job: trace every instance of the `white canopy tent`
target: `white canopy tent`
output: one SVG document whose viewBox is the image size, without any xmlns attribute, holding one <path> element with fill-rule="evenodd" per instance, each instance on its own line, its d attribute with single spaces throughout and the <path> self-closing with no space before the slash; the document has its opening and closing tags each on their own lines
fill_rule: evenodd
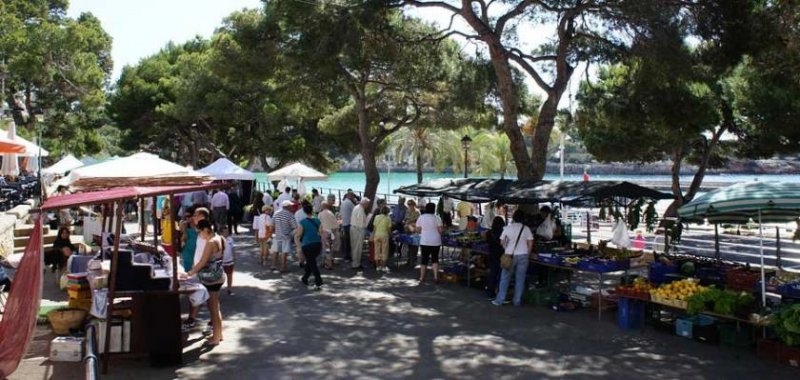
<svg viewBox="0 0 800 380">
<path fill-rule="evenodd" d="M 197 172 L 149 153 L 140 152 L 130 156 L 102 162 L 74 169 L 70 174 L 70 186 L 82 188 L 103 188 L 123 186 L 155 186 L 200 184 L 211 179 L 205 174 Z"/>
<path fill-rule="evenodd" d="M 290 181 L 297 180 L 327 180 L 329 176 L 301 163 L 293 163 L 268 174 L 270 180 L 275 181 L 286 180 Z"/>
<path fill-rule="evenodd" d="M 69 154 L 51 166 L 42 169 L 42 173 L 46 174 L 59 175 L 64 175 L 64 174 L 80 167 L 84 166 L 84 163 L 79 160 L 71 154 Z"/>
<path fill-rule="evenodd" d="M 18 155 L 15 153 L 5 153 L 3 155 L 2 166 L 0 166 L 0 174 L 6 176 L 10 176 L 14 177 L 19 175 L 19 170 Z M 15 136 L 16 136 L 15 131 L 16 130 L 15 123 L 12 121 L 9 125 L 8 129 L 6 133 L 8 139 L 12 141 L 16 141 Z"/>
<path fill-rule="evenodd" d="M 213 163 L 197 171 L 208 175 L 215 180 L 234 180 L 251 181 L 255 180 L 255 176 L 253 173 L 238 166 L 226 158 L 220 158 Z"/>
</svg>

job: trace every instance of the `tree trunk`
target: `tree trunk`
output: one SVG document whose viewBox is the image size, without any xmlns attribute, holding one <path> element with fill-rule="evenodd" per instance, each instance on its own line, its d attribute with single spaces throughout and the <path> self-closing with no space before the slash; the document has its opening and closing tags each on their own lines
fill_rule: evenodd
<svg viewBox="0 0 800 380">
<path fill-rule="evenodd" d="M 374 201 L 380 179 L 376 161 L 376 153 L 377 143 L 372 141 L 369 131 L 370 122 L 367 109 L 366 102 L 363 96 L 356 97 L 356 110 L 358 121 L 358 134 L 361 145 L 361 152 L 366 180 L 364 192 L 364 196 L 370 199 L 370 205 Z"/>
<path fill-rule="evenodd" d="M 523 136 L 518 125 L 518 96 L 516 86 L 513 80 L 512 72 L 510 64 L 500 41 L 487 42 L 490 52 L 491 60 L 496 73 L 503 111 L 503 128 L 510 141 L 510 150 L 515 162 L 519 179 L 530 179 L 533 173 L 533 169 Z"/>
<path fill-rule="evenodd" d="M 532 155 L 532 173 L 530 177 L 535 180 L 542 180 L 546 171 L 547 155 L 551 132 L 554 126 L 558 107 L 558 102 L 563 91 L 558 91 L 551 93 L 541 107 L 533 137 L 532 146 L 533 144 Z"/>
<path fill-rule="evenodd" d="M 677 217 L 677 210 L 683 203 L 683 194 L 680 185 L 680 173 L 683 157 L 683 152 L 682 148 L 675 148 L 672 153 L 672 161 L 671 174 L 672 180 L 671 187 L 673 195 L 675 198 L 671 204 L 670 204 L 665 212 L 664 217 Z M 663 220 L 661 224 L 662 227 L 664 225 Z"/>
<path fill-rule="evenodd" d="M 423 160 L 422 153 L 420 148 L 417 148 L 415 161 L 416 159 L 416 166 L 417 184 L 418 184 L 422 183 L 423 177 Z"/>
</svg>

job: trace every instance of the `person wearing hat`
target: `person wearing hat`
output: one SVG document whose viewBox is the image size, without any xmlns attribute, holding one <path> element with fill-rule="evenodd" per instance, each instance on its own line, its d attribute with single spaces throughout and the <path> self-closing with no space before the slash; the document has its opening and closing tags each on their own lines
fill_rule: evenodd
<svg viewBox="0 0 800 380">
<path fill-rule="evenodd" d="M 363 269 L 361 262 L 361 254 L 362 254 L 365 231 L 369 221 L 367 214 L 367 209 L 369 206 L 370 201 L 367 197 L 363 197 L 357 206 L 353 210 L 350 222 L 350 239 L 352 263 L 352 268 L 356 270 Z"/>
<path fill-rule="evenodd" d="M 257 218 L 257 233 L 256 238 L 260 248 L 261 265 L 266 267 L 269 257 L 269 242 L 273 235 L 274 225 L 272 217 L 272 213 L 273 207 L 270 205 L 264 205 L 261 210 L 263 212 Z"/>
<path fill-rule="evenodd" d="M 277 268 L 278 255 L 281 257 L 281 272 L 286 272 L 287 262 L 287 256 L 291 253 L 294 230 L 297 228 L 297 222 L 290 208 L 293 203 L 289 200 L 284 200 L 281 204 L 281 209 L 274 214 L 273 219 L 274 230 L 272 251 L 273 253 L 272 270 L 276 272 Z"/>
</svg>

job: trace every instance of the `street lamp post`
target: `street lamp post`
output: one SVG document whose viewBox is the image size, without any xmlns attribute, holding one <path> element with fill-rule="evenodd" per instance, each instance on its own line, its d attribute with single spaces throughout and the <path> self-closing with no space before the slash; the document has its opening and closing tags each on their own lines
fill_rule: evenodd
<svg viewBox="0 0 800 380">
<path fill-rule="evenodd" d="M 464 178 L 468 178 L 468 151 L 470 147 L 472 140 L 468 135 L 465 135 L 461 140 L 463 151 L 464 149 Z"/>
</svg>

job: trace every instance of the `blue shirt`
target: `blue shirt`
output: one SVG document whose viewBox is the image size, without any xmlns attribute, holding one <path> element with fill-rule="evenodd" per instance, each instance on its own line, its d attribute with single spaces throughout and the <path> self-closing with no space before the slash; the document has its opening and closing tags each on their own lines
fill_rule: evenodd
<svg viewBox="0 0 800 380">
<path fill-rule="evenodd" d="M 321 238 L 319 232 L 321 221 L 317 218 L 304 218 L 300 223 L 303 229 L 302 241 L 301 242 L 302 246 L 304 246 L 315 243 L 321 243 Z"/>
<path fill-rule="evenodd" d="M 404 220 L 406 216 L 406 211 L 407 209 L 405 205 L 395 205 L 391 213 L 391 218 L 392 222 L 396 224 L 399 223 L 403 223 Z"/>
</svg>

